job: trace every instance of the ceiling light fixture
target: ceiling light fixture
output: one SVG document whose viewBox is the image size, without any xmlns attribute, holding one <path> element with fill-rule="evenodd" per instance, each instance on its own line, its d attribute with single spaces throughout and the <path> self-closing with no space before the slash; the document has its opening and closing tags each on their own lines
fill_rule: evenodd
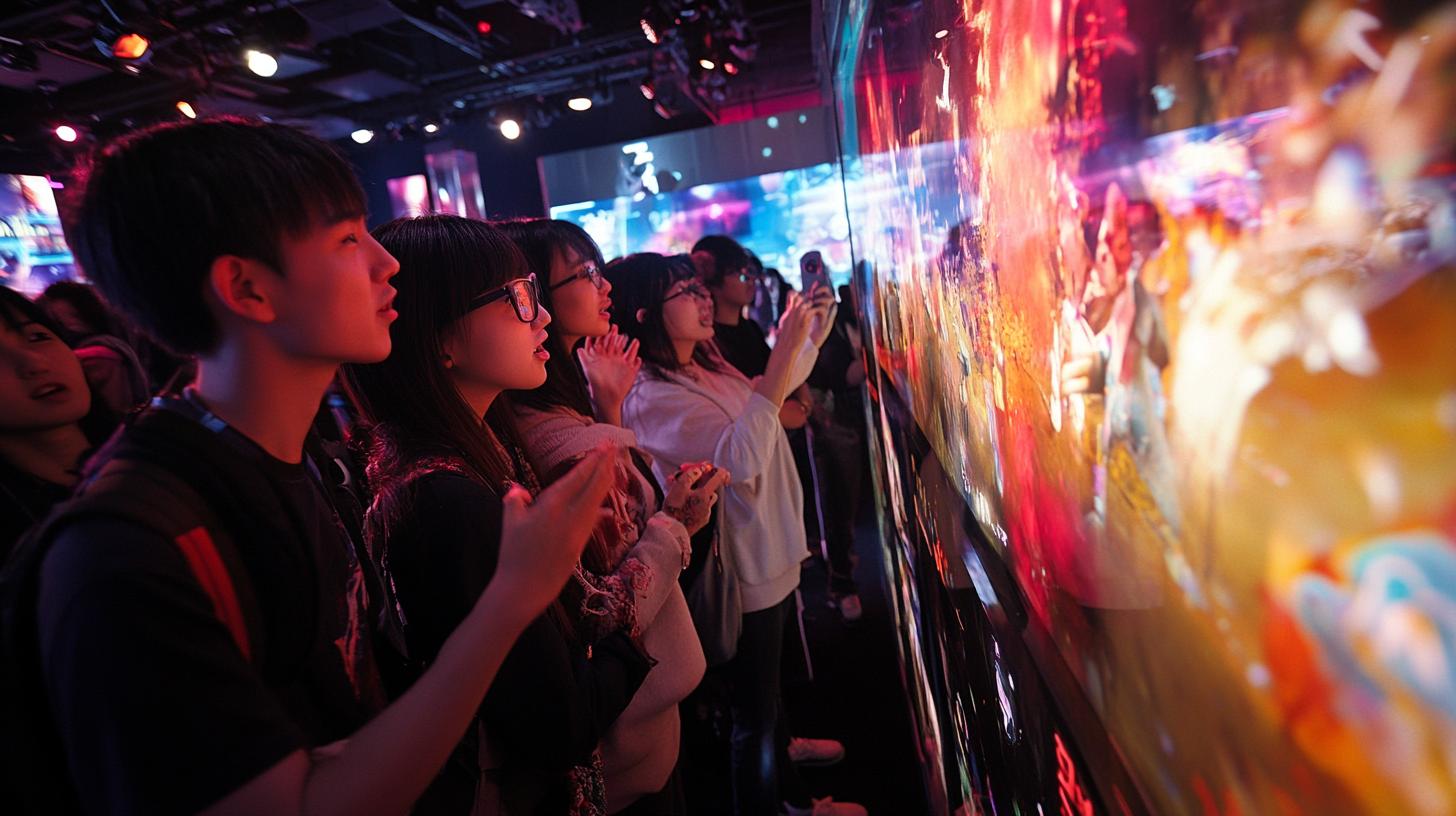
<svg viewBox="0 0 1456 816">
<path fill-rule="evenodd" d="M 522 130 L 520 123 L 515 119 L 507 118 L 500 121 L 499 128 L 501 134 L 505 139 L 513 141 L 517 139 L 521 136 Z"/>
<path fill-rule="evenodd" d="M 592 108 L 594 102 L 591 98 L 583 96 L 576 96 L 567 100 L 567 107 L 574 111 L 583 112 Z"/>
<path fill-rule="evenodd" d="M 244 54 L 245 63 L 250 71 L 259 76 L 266 78 L 274 76 L 278 69 L 278 63 L 276 58 L 267 52 L 255 49 L 247 49 Z"/>
<path fill-rule="evenodd" d="M 197 113 L 191 104 L 186 100 L 178 100 L 175 105 L 176 109 L 184 116 L 189 119 L 197 119 Z"/>
<path fill-rule="evenodd" d="M 374 132 L 366 128 L 361 128 L 351 132 L 351 137 L 353 141 L 361 145 L 369 143 L 374 137 Z"/>
<path fill-rule="evenodd" d="M 133 61 L 142 59 L 147 53 L 150 47 L 150 42 L 146 37 L 134 32 L 128 32 L 119 36 L 112 41 L 110 48 L 112 56 L 118 59 Z"/>
</svg>

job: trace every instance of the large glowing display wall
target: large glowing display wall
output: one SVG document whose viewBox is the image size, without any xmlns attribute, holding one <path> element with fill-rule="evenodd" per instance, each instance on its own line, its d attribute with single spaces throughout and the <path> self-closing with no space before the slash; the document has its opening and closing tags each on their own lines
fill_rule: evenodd
<svg viewBox="0 0 1456 816">
<path fill-rule="evenodd" d="M 969 585 L 989 579 L 944 539 L 915 514 L 936 503 L 934 483 L 962 499 L 1045 646 L 1038 663 L 1056 659 L 1132 782 L 1117 797 L 1065 783 L 1045 801 L 1065 812 L 1442 814 L 1456 812 L 1456 143 L 1456 4 L 1283 0 L 858 0 L 845 3 L 839 103 L 847 165 L 878 206 L 850 208 L 851 234 L 880 377 L 874 412 L 887 529 L 946 546 L 925 564 Z M 945 774 L 974 813 L 1003 801 L 971 758 Z M 918 633 L 906 657 L 913 681 L 960 647 Z M 903 472 L 902 418 L 922 433 L 936 479 Z M 995 699 L 925 707 L 929 719 L 999 718 Z M 907 630 L 928 625 L 910 593 L 898 604 Z M 1043 736 L 1050 751 L 1091 751 L 1060 731 Z M 902 558 L 896 580 L 911 582 L 916 565 Z M 909 415 L 898 419 L 885 403 L 892 391 Z"/>
</svg>

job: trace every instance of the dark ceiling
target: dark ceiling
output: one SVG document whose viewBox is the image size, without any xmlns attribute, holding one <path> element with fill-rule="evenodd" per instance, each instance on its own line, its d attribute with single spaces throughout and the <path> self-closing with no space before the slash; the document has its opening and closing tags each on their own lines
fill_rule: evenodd
<svg viewBox="0 0 1456 816">
<path fill-rule="evenodd" d="M 666 114 L 705 114 L 711 120 L 751 100 L 821 89 L 810 0 L 296 0 L 289 2 L 172 2 L 168 0 L 10 0 L 0 12 L 0 166 L 53 164 L 86 145 L 147 123 L 180 117 L 176 103 L 186 99 L 200 115 L 223 113 L 255 115 L 306 126 L 324 138 L 341 138 L 358 128 L 371 128 L 384 139 L 482 112 L 546 124 L 566 114 L 566 98 L 586 95 L 601 107 L 647 83 Z M 151 41 L 146 60 L 132 64 L 109 53 L 117 37 L 132 30 Z M 242 54 L 251 47 L 276 56 L 278 73 L 266 79 L 247 69 Z M 53 129 L 68 123 L 81 133 L 77 145 L 61 144 Z M 643 18 L 652 22 L 656 45 L 644 34 Z"/>
</svg>

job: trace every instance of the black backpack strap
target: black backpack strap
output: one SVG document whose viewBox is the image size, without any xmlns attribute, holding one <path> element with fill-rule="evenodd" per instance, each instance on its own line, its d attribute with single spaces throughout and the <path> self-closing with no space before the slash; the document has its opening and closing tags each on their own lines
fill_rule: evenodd
<svg viewBox="0 0 1456 816">
<path fill-rule="evenodd" d="M 84 492 L 66 504 L 60 516 L 68 525 L 86 517 L 114 519 L 150 529 L 173 542 L 202 590 L 210 599 L 215 613 L 247 660 L 260 663 L 262 635 L 261 613 L 248 575 L 226 531 L 197 490 L 172 472 L 135 458 L 117 458 L 105 464 L 88 482 Z"/>
<path fill-rule="evenodd" d="M 118 454 L 118 445 L 109 445 L 89 465 L 84 491 L 58 506 L 19 541 L 0 574 L 0 763 L 0 799 L 21 814 L 68 814 L 81 812 L 67 768 L 63 742 L 50 715 L 42 674 L 38 625 L 40 571 L 51 545 L 68 526 L 90 520 L 106 519 L 136 524 L 159 533 L 174 543 L 244 657 L 259 665 L 261 660 L 262 622 L 252 587 L 231 542 L 224 537 L 198 492 L 179 476 L 154 463 Z"/>
</svg>

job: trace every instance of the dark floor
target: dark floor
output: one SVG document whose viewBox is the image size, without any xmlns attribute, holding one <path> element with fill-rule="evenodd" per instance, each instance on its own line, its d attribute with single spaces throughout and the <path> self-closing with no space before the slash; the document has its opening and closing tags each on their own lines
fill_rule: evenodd
<svg viewBox="0 0 1456 816">
<path fill-rule="evenodd" d="M 816 796 L 832 795 L 838 801 L 859 802 L 874 816 L 912 816 L 927 812 L 906 700 L 900 678 L 896 638 L 888 615 L 881 555 L 873 523 L 866 521 L 857 529 L 859 562 L 855 573 L 865 613 L 859 622 L 847 625 L 828 599 L 824 564 L 818 557 L 805 564 L 801 586 L 805 607 L 804 622 L 815 673 L 812 683 L 803 668 L 803 646 L 797 637 L 786 640 L 785 699 L 793 735 L 839 739 L 846 745 L 847 759 L 835 767 L 801 769 L 801 775 Z M 726 743 L 709 729 L 694 726 L 685 710 L 684 770 L 693 769 L 685 779 L 692 816 L 715 816 L 729 813 L 731 800 Z"/>
</svg>

